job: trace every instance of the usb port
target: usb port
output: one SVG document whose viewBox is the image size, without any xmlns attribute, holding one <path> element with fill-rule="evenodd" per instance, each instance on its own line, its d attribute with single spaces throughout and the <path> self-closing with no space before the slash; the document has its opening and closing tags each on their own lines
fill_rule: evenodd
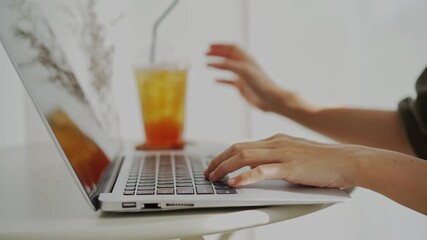
<svg viewBox="0 0 427 240">
<path fill-rule="evenodd" d="M 161 208 L 158 203 L 145 203 L 144 205 L 144 209 L 159 209 Z"/>
<path fill-rule="evenodd" d="M 122 208 L 136 208 L 136 202 L 123 202 L 122 204 Z"/>
</svg>

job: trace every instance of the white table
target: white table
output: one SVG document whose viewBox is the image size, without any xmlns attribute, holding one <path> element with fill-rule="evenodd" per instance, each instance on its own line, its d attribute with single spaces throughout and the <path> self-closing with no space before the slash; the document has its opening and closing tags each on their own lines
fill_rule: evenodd
<svg viewBox="0 0 427 240">
<path fill-rule="evenodd" d="M 317 211 L 330 205 L 306 205 L 228 209 L 185 210 L 169 212 L 153 213 L 133 213 L 117 214 L 93 212 L 89 207 L 81 195 L 66 167 L 53 145 L 6 148 L 0 149 L 0 239 L 100 239 L 104 240 L 113 239 L 169 239 L 173 238 L 190 239 L 203 239 L 203 235 L 218 233 L 231 232 L 236 230 L 269 224 L 297 217 Z"/>
</svg>

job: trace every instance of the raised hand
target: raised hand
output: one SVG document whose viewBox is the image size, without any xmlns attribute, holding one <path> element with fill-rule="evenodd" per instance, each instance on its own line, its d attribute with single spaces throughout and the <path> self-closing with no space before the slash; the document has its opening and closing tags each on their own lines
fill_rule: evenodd
<svg viewBox="0 0 427 240">
<path fill-rule="evenodd" d="M 218 79 L 217 82 L 224 84 L 230 85 L 238 89 L 243 97 L 252 105 L 264 111 L 276 111 L 280 109 L 281 101 L 280 103 L 282 90 L 277 87 L 268 77 L 254 59 L 239 47 L 235 45 L 223 44 L 213 44 L 206 55 L 223 58 L 222 62 L 209 63 L 208 66 L 218 69 L 231 71 L 236 74 L 236 79 Z"/>
</svg>

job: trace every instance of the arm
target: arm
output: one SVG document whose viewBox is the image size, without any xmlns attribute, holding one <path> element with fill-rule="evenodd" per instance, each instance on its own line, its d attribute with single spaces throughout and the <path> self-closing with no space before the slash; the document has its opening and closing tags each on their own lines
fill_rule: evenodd
<svg viewBox="0 0 427 240">
<path fill-rule="evenodd" d="M 301 100 L 288 100 L 287 93 L 281 95 L 283 99 L 282 110 L 278 113 L 310 129 L 339 142 L 355 144 L 391 150 L 412 155 L 414 154 L 408 141 L 399 117 L 397 111 L 388 111 L 346 108 L 327 108 L 313 107 Z M 293 95 L 292 98 L 299 98 Z"/>
<path fill-rule="evenodd" d="M 245 172 L 228 181 L 229 185 L 239 187 L 266 179 L 284 179 L 293 183 L 321 187 L 344 188 L 354 186 L 364 187 L 380 193 L 397 202 L 421 213 L 427 215 L 427 161 L 392 151 L 361 146 L 353 145 L 324 144 L 279 134 L 270 138 L 258 141 L 235 144 L 215 158 L 204 173 L 213 181 L 220 179 L 227 174 L 246 166 L 250 166 L 252 170 Z"/>
<path fill-rule="evenodd" d="M 412 155 L 412 151 L 407 140 L 399 119 L 397 112 L 342 108 L 323 108 L 307 102 L 300 96 L 292 92 L 279 88 L 271 81 L 252 57 L 235 45 L 213 44 L 206 55 L 224 58 L 222 62 L 211 63 L 207 65 L 217 69 L 232 71 L 237 75 L 236 79 L 228 80 L 220 79 L 218 82 L 236 87 L 247 101 L 254 106 L 264 111 L 276 113 L 289 118 L 306 127 L 340 142 L 358 144 L 374 147 L 389 149 Z"/>
<path fill-rule="evenodd" d="M 359 164 L 360 168 L 354 182 L 355 185 L 370 189 L 383 195 L 401 204 L 426 215 L 427 215 L 427 161 L 414 157 L 390 151 L 375 149 L 370 149 L 367 151 L 362 151 L 355 157 Z"/>
</svg>

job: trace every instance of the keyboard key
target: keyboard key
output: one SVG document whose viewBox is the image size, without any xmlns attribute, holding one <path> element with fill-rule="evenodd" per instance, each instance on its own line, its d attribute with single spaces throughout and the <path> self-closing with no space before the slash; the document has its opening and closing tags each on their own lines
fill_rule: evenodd
<svg viewBox="0 0 427 240">
<path fill-rule="evenodd" d="M 160 156 L 160 160 L 165 161 L 163 160 L 167 161 L 165 160 L 170 160 L 171 159 L 171 155 L 167 154 L 163 154 Z"/>
<path fill-rule="evenodd" d="M 146 190 L 142 191 L 137 191 L 137 195 L 154 195 L 154 191 L 152 190 Z"/>
<path fill-rule="evenodd" d="M 232 189 L 228 190 L 217 190 L 216 193 L 219 194 L 237 194 L 236 190 Z"/>
<path fill-rule="evenodd" d="M 190 180 L 179 180 L 181 181 L 176 181 L 177 184 L 181 184 L 192 183 L 192 181 Z"/>
<path fill-rule="evenodd" d="M 142 183 L 138 184 L 138 187 L 153 187 L 157 184 L 153 183 Z"/>
<path fill-rule="evenodd" d="M 134 191 L 124 191 L 124 193 L 122 194 L 127 195 L 134 195 Z"/>
<path fill-rule="evenodd" d="M 164 179 L 173 178 L 173 176 L 171 172 L 169 173 L 160 173 L 159 171 L 159 174 L 157 178 L 160 179 Z"/>
<path fill-rule="evenodd" d="M 206 176 L 202 173 L 204 172 L 200 173 L 194 173 L 193 171 L 193 177 L 196 178 L 201 178 L 206 179 Z"/>
<path fill-rule="evenodd" d="M 155 179 L 154 175 L 153 177 L 149 177 L 143 176 L 145 177 L 140 177 L 140 180 L 145 181 L 154 181 Z"/>
<path fill-rule="evenodd" d="M 190 194 L 194 194 L 194 189 L 191 187 L 178 187 L 177 190 L 177 194 L 182 195 Z"/>
<path fill-rule="evenodd" d="M 228 183 L 227 182 L 215 181 L 216 182 L 212 182 L 214 186 L 228 186 Z"/>
<path fill-rule="evenodd" d="M 146 158 L 145 164 L 151 164 L 152 162 L 152 161 L 156 160 L 156 155 L 146 155 L 146 156 L 145 160 Z"/>
<path fill-rule="evenodd" d="M 157 188 L 173 188 L 174 186 L 174 184 L 167 184 L 163 185 L 157 185 Z"/>
<path fill-rule="evenodd" d="M 173 179 L 172 181 L 160 181 L 156 182 L 159 184 L 157 185 L 163 185 L 174 184 L 174 183 Z"/>
<path fill-rule="evenodd" d="M 128 191 L 135 191 L 135 188 L 125 188 L 126 193 Z"/>
<path fill-rule="evenodd" d="M 155 180 L 140 180 L 139 184 L 154 184 L 155 182 Z"/>
<path fill-rule="evenodd" d="M 203 174 L 194 174 L 193 172 L 193 178 L 197 179 L 201 178 L 199 179 L 209 179 Z"/>
<path fill-rule="evenodd" d="M 145 186 L 143 187 L 138 187 L 137 190 L 138 191 L 153 190 L 156 188 L 153 186 Z"/>
<path fill-rule="evenodd" d="M 198 185 L 209 185 L 210 187 L 211 183 L 210 181 L 195 181 L 195 184 Z"/>
<path fill-rule="evenodd" d="M 211 186 L 207 185 L 198 185 L 200 186 L 196 186 L 196 190 L 197 194 L 214 194 L 213 188 Z"/>
<path fill-rule="evenodd" d="M 215 190 L 231 190 L 234 188 L 227 186 L 214 186 Z"/>
<path fill-rule="evenodd" d="M 172 178 L 161 178 L 156 180 L 158 181 L 156 182 L 172 182 L 175 180 Z"/>
<path fill-rule="evenodd" d="M 182 180 L 191 180 L 191 178 L 192 180 L 191 175 L 187 174 L 189 175 L 176 175 L 176 180 L 179 180 L 177 181 Z"/>
<path fill-rule="evenodd" d="M 175 175 L 177 177 L 191 177 L 191 174 L 188 172 L 177 172 L 176 170 Z"/>
<path fill-rule="evenodd" d="M 157 194 L 160 195 L 173 195 L 174 193 L 174 188 L 158 188 L 157 190 Z"/>
<path fill-rule="evenodd" d="M 156 180 L 161 181 L 173 181 L 173 176 L 169 176 L 171 177 L 160 177 Z"/>
<path fill-rule="evenodd" d="M 152 180 L 156 179 L 156 176 L 154 175 L 148 175 L 142 174 L 140 178 L 138 179 L 143 180 Z"/>
<path fill-rule="evenodd" d="M 136 187 L 136 183 L 131 183 L 133 184 L 126 184 L 126 188 Z"/>
<path fill-rule="evenodd" d="M 187 183 L 178 183 L 177 181 L 177 185 L 176 183 L 177 187 L 193 187 L 193 184 L 191 182 Z"/>
</svg>

